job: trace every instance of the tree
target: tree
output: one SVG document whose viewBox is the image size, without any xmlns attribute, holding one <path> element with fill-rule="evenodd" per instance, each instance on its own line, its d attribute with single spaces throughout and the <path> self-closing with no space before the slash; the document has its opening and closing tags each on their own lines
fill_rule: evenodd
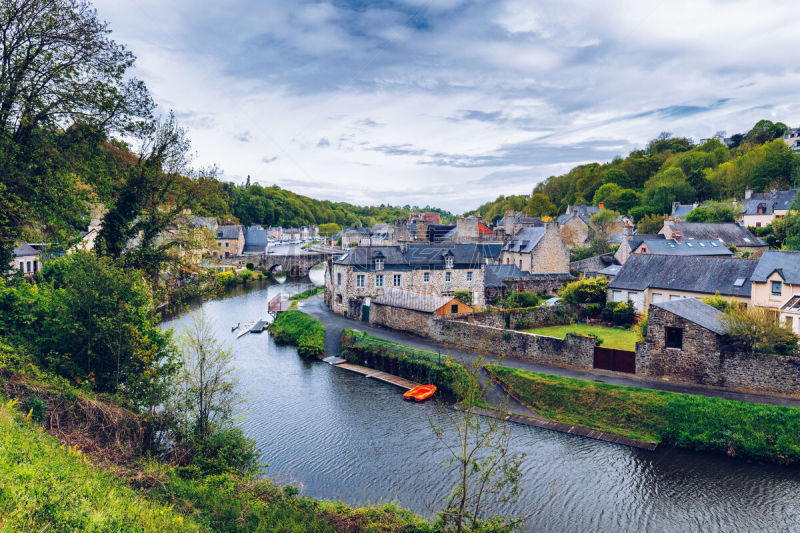
<svg viewBox="0 0 800 533">
<path fill-rule="evenodd" d="M 638 186 L 625 170 L 614 168 L 605 172 L 603 176 L 603 184 L 615 184 L 623 189 Z M 622 160 L 621 164 L 625 162 Z"/>
<path fill-rule="evenodd" d="M 211 432 L 214 425 L 224 425 L 230 422 L 235 398 L 235 382 L 232 363 L 233 357 L 231 350 L 222 346 L 215 336 L 209 321 L 202 312 L 192 314 L 190 325 L 180 338 L 181 342 L 180 356 L 182 365 L 178 381 L 178 409 L 192 436 L 199 442 L 203 442 Z"/>
<path fill-rule="evenodd" d="M 620 213 L 607 209 L 601 209 L 590 217 L 590 224 L 595 233 L 592 242 L 592 246 L 596 253 L 600 254 L 609 252 L 609 239 L 615 228 L 620 225 Z"/>
<path fill-rule="evenodd" d="M 727 327 L 727 334 L 728 340 L 733 348 L 750 353 L 760 353 L 786 355 L 792 355 L 796 353 L 798 348 L 798 337 L 791 331 L 775 320 L 775 316 L 769 311 L 763 308 L 754 307 L 732 306 L 725 314 L 722 319 L 722 323 Z"/>
<path fill-rule="evenodd" d="M 459 291 L 454 291 L 453 297 L 458 300 L 467 305 L 472 305 L 472 294 L 470 291 L 463 290 Z"/>
<path fill-rule="evenodd" d="M 442 413 L 450 420 L 447 427 L 438 426 L 432 423 L 433 432 L 449 454 L 448 461 L 456 473 L 457 481 L 439 514 L 437 525 L 440 529 L 457 531 L 486 531 L 487 519 L 492 518 L 492 530 L 508 530 L 523 521 L 525 517 L 507 521 L 490 515 L 490 510 L 500 505 L 514 503 L 518 498 L 521 490 L 519 482 L 521 475 L 520 467 L 525 455 L 513 453 L 510 448 L 511 435 L 507 421 L 500 417 L 485 417 L 475 411 L 484 402 L 485 390 L 481 382 L 483 362 L 480 357 L 467 369 L 470 379 L 454 381 L 454 391 L 460 400 L 456 409 L 441 408 Z M 455 430 L 456 438 L 452 443 L 446 429 Z"/>
<path fill-rule="evenodd" d="M 541 193 L 536 193 L 532 195 L 525 208 L 525 212 L 528 216 L 537 217 L 542 217 L 553 216 L 557 211 L 555 204 L 553 204 L 547 196 Z"/>
<path fill-rule="evenodd" d="M 606 183 L 598 188 L 594 195 L 593 200 L 593 205 L 598 205 L 606 200 L 610 196 L 613 194 L 617 194 L 621 192 L 622 188 L 618 185 L 614 183 Z"/>
<path fill-rule="evenodd" d="M 331 222 L 333 223 L 328 223 L 320 224 L 318 230 L 320 235 L 324 237 L 329 237 L 339 232 L 340 228 L 338 224 Z"/>
<path fill-rule="evenodd" d="M 605 304 L 607 296 L 607 292 L 608 280 L 603 277 L 596 277 L 592 278 L 587 278 L 566 284 L 559 293 L 559 297 L 562 302 L 570 304 L 581 304 L 586 303 Z"/>
<path fill-rule="evenodd" d="M 715 203 L 707 206 L 700 206 L 692 210 L 686 217 L 686 222 L 713 222 L 718 223 L 735 222 L 741 213 L 741 209 L 738 205 L 734 205 L 719 203 Z"/>
<path fill-rule="evenodd" d="M 662 214 L 654 214 L 652 215 L 646 215 L 637 222 L 637 230 L 639 234 L 657 234 L 663 228 L 664 220 L 666 220 L 667 216 Z"/>
</svg>

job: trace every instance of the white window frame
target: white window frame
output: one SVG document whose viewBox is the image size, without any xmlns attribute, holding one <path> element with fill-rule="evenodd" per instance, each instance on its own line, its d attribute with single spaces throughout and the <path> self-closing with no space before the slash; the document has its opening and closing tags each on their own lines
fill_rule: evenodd
<svg viewBox="0 0 800 533">
<path fill-rule="evenodd" d="M 454 259 L 452 256 L 448 256 L 445 258 L 445 262 L 446 268 L 453 268 L 454 263 Z"/>
<path fill-rule="evenodd" d="M 359 288 L 364 288 L 366 285 L 366 276 L 363 274 L 357 274 L 356 277 L 356 287 Z"/>
<path fill-rule="evenodd" d="M 466 281 L 470 282 L 473 281 L 473 275 L 472 271 L 468 271 L 466 274 Z"/>
<path fill-rule="evenodd" d="M 380 274 L 377 274 L 375 278 L 375 286 L 378 287 L 384 287 L 384 275 Z"/>
<path fill-rule="evenodd" d="M 452 280 L 451 272 L 446 272 L 445 275 L 445 281 L 446 283 L 450 283 Z"/>
<path fill-rule="evenodd" d="M 427 272 L 427 271 L 423 273 L 423 282 L 425 283 L 429 283 L 430 281 L 430 272 Z"/>
<path fill-rule="evenodd" d="M 384 270 L 384 260 L 382 259 L 375 259 L 375 270 L 380 271 Z"/>
<path fill-rule="evenodd" d="M 393 277 L 393 286 L 396 287 L 400 287 L 402 284 L 402 278 L 401 274 L 394 274 Z"/>
</svg>

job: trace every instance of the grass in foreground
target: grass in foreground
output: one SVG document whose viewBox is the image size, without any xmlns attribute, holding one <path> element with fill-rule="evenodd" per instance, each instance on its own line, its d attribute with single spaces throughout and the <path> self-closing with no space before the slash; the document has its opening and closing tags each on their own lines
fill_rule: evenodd
<svg viewBox="0 0 800 533">
<path fill-rule="evenodd" d="M 613 328 L 602 326 L 593 326 L 586 324 L 573 324 L 569 325 L 543 327 L 524 330 L 525 332 L 564 339 L 568 333 L 587 336 L 588 335 L 595 335 L 603 341 L 601 346 L 607 348 L 632 351 L 635 350 L 635 344 L 639 338 L 637 332 L 620 328 Z"/>
<path fill-rule="evenodd" d="M 269 326 L 269 331 L 277 342 L 295 345 L 300 356 L 304 358 L 312 358 L 324 353 L 324 337 L 325 329 L 323 324 L 317 319 L 301 311 L 295 310 L 291 310 L 280 313 L 277 317 Z"/>
<path fill-rule="evenodd" d="M 0 530 L 7 531 L 182 531 L 201 531 L 194 520 L 188 519 L 170 507 L 155 503 L 137 494 L 118 479 L 91 466 L 80 452 L 60 446 L 56 440 L 28 421 L 8 405 L 0 406 Z"/>
<path fill-rule="evenodd" d="M 673 445 L 684 448 L 787 464 L 800 462 L 800 409 L 787 407 L 726 400 L 719 398 L 618 386 L 491 365 L 487 369 L 527 405 L 549 419 L 559 422 L 573 424 L 647 441 Z"/>
</svg>

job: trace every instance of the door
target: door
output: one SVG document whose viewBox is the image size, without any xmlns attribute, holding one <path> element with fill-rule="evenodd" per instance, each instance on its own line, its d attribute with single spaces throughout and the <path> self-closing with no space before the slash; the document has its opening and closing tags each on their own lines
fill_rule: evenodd
<svg viewBox="0 0 800 533">
<path fill-rule="evenodd" d="M 635 374 L 635 352 L 631 351 L 619 350 L 600 347 L 595 347 L 594 352 L 594 368 Z"/>
<path fill-rule="evenodd" d="M 370 305 L 362 305 L 362 321 L 369 323 L 370 317 Z"/>
</svg>

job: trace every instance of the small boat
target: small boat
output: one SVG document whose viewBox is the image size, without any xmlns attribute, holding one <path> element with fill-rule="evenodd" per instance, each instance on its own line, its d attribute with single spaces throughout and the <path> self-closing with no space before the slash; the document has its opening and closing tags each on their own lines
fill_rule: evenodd
<svg viewBox="0 0 800 533">
<path fill-rule="evenodd" d="M 435 385 L 420 385 L 410 390 L 403 394 L 403 398 L 406 400 L 414 400 L 418 402 L 423 401 L 431 397 L 435 392 L 437 388 Z"/>
</svg>

